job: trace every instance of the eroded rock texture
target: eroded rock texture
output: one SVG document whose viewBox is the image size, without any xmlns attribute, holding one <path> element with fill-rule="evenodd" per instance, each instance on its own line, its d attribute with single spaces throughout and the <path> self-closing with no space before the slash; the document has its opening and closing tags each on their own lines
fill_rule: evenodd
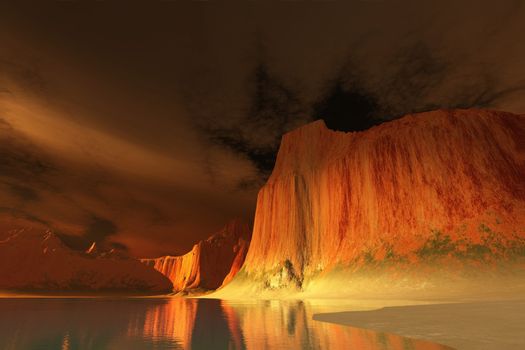
<svg viewBox="0 0 525 350">
<path fill-rule="evenodd" d="M 252 240 L 241 275 L 264 283 L 265 288 L 304 287 L 307 280 L 324 275 L 331 271 L 389 262 L 409 265 L 436 259 L 483 262 L 525 256 L 525 117 L 502 112 L 481 110 L 441 110 L 402 117 L 361 132 L 340 132 L 327 129 L 323 121 L 317 121 L 284 135 L 273 172 L 267 183 L 259 192 Z"/>
<path fill-rule="evenodd" d="M 249 226 L 235 219 L 219 232 L 205 240 L 195 244 L 190 252 L 181 256 L 165 256 L 153 259 L 141 259 L 145 264 L 153 267 L 169 278 L 173 284 L 175 292 L 194 290 L 214 290 L 229 282 L 238 271 L 244 262 L 250 239 Z"/>
</svg>

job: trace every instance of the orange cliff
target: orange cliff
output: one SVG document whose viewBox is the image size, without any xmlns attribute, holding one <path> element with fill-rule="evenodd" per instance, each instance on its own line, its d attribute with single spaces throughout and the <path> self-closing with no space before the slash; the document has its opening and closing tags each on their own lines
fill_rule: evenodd
<svg viewBox="0 0 525 350">
<path fill-rule="evenodd" d="M 426 266 L 438 268 L 436 261 L 450 261 L 476 265 L 484 262 L 525 256 L 525 117 L 508 113 L 482 110 L 440 110 L 407 116 L 385 123 L 362 132 L 341 132 L 328 129 L 322 121 L 317 121 L 288 133 L 283 136 L 273 173 L 258 195 L 252 241 L 242 269 L 232 283 L 216 295 L 223 298 L 249 285 L 252 291 L 290 289 L 306 292 L 340 271 L 356 271 L 365 266 L 413 266 L 420 262 L 430 262 Z M 341 284 L 329 285 L 332 289 L 351 284 L 348 278 Z"/>
<path fill-rule="evenodd" d="M 181 256 L 165 256 L 153 259 L 140 259 L 143 263 L 154 268 L 166 276 L 172 281 L 175 292 L 194 290 L 214 290 L 229 282 L 242 266 L 248 247 L 250 239 L 250 233 L 248 225 L 236 220 L 230 223 L 219 232 L 205 240 L 195 244 L 190 252 Z"/>
<path fill-rule="evenodd" d="M 164 276 L 153 269 L 143 265 L 137 260 L 109 254 L 102 256 L 75 251 L 65 246 L 59 238 L 50 230 L 34 228 L 10 230 L 0 241 L 0 291 L 15 291 L 36 293 L 40 292 L 81 293 L 113 292 L 117 293 L 160 294 L 170 292 L 172 286 L 170 281 Z"/>
</svg>

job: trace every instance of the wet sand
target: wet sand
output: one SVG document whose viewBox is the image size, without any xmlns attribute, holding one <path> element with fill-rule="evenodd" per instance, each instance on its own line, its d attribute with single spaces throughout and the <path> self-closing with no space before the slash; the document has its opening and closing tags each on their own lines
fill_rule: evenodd
<svg viewBox="0 0 525 350">
<path fill-rule="evenodd" d="M 511 301 L 500 301 L 457 303 L 387 307 L 370 311 L 356 311 L 314 314 L 314 320 L 339 324 L 396 334 L 412 338 L 423 339 L 453 347 L 459 350 L 521 350 L 525 349 L 525 300 L 513 300 Z"/>
</svg>

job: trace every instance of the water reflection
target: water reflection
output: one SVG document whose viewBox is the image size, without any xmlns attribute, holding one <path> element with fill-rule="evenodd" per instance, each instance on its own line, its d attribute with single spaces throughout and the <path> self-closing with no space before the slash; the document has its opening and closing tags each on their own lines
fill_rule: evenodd
<svg viewBox="0 0 525 350">
<path fill-rule="evenodd" d="M 413 340 L 393 335 L 335 325 L 312 320 L 312 313 L 321 311 L 319 305 L 297 301 L 289 302 L 268 301 L 249 303 L 235 303 L 224 301 L 175 298 L 167 299 L 138 299 L 0 299 L 0 349 L 9 349 L 160 349 L 341 349 L 384 350 L 388 349 L 441 350 L 450 348 L 423 341 Z"/>
</svg>

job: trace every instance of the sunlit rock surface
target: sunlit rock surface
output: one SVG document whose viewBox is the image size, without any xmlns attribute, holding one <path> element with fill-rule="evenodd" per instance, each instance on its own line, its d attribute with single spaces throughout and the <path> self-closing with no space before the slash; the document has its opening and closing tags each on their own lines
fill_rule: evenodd
<svg viewBox="0 0 525 350">
<path fill-rule="evenodd" d="M 402 117 L 361 132 L 342 132 L 329 130 L 321 120 L 284 134 L 273 173 L 259 193 L 252 240 L 243 268 L 233 281 L 216 296 L 224 297 L 262 291 L 293 290 L 300 292 L 339 295 L 356 288 L 387 291 L 394 286 L 405 283 L 416 289 L 432 288 L 431 278 L 448 278 L 470 279 L 470 272 L 486 268 L 479 277 L 491 276 L 499 279 L 501 262 L 523 267 L 525 252 L 525 117 L 502 112 L 479 110 L 441 110 Z M 380 277 L 370 280 L 375 273 Z"/>
<path fill-rule="evenodd" d="M 11 290 L 25 292 L 88 292 L 103 292 L 155 294 L 166 293 L 171 290 L 171 283 L 165 276 L 133 259 L 118 257 L 111 254 L 97 255 L 72 250 L 64 245 L 58 237 L 49 230 L 32 228 L 13 230 L 4 235 L 0 243 L 0 290 Z"/>
<path fill-rule="evenodd" d="M 173 284 L 175 292 L 194 290 L 214 290 L 229 282 L 238 271 L 244 262 L 250 239 L 249 226 L 238 220 L 231 222 L 219 232 L 209 238 L 194 245 L 191 251 L 181 256 L 166 256 L 153 259 L 142 259 L 141 261 L 147 265 L 153 267 L 169 278 Z"/>
</svg>

